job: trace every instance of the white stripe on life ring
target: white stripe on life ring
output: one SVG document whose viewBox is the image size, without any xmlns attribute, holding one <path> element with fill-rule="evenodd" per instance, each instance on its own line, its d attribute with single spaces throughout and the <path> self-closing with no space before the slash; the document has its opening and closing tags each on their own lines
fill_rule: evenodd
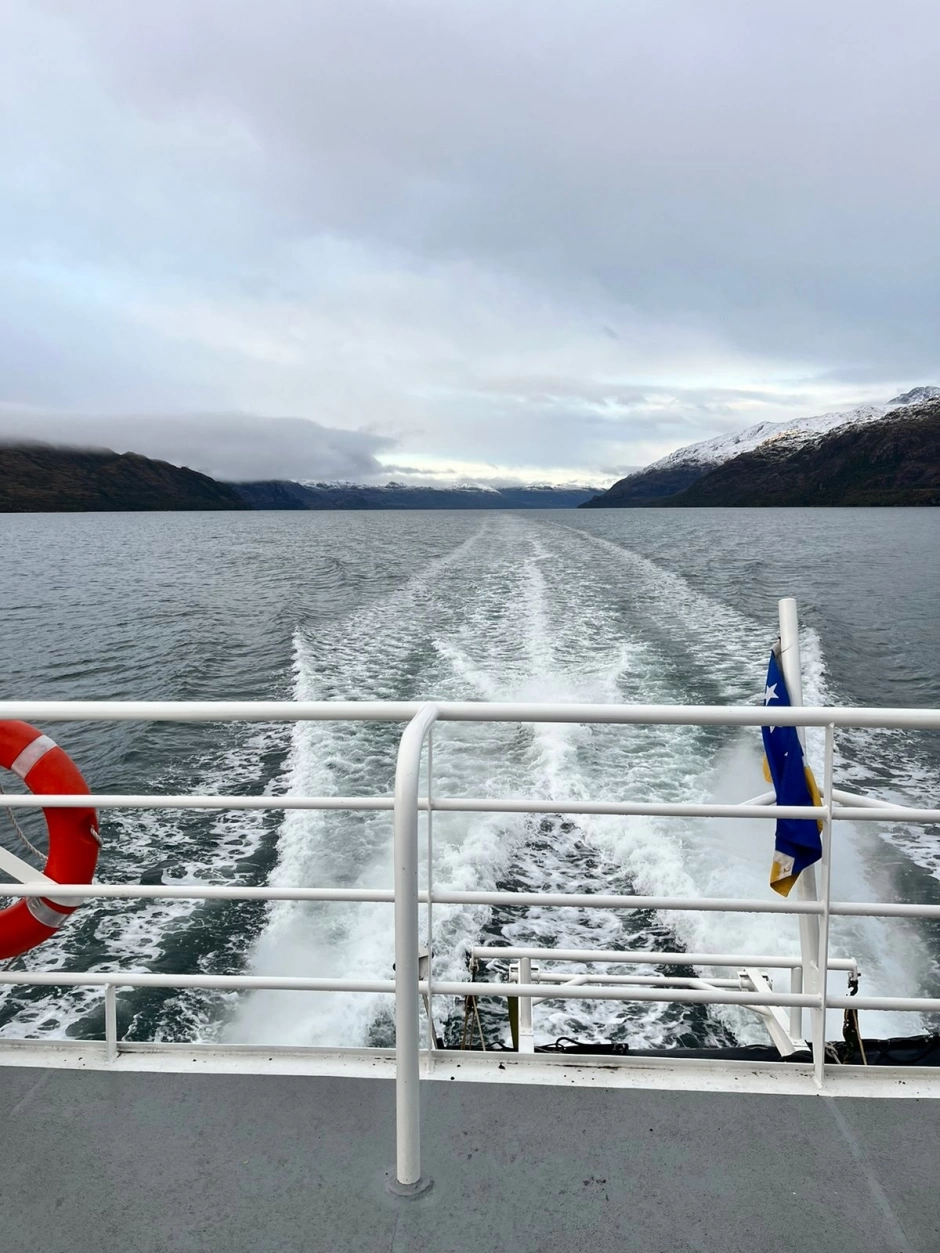
<svg viewBox="0 0 940 1253">
<path fill-rule="evenodd" d="M 53 908 L 41 898 L 27 898 L 27 908 L 34 918 L 49 929 L 57 929 L 65 922 L 69 915 Z"/>
<path fill-rule="evenodd" d="M 56 746 L 55 741 L 47 735 L 43 734 L 32 741 L 25 747 L 11 764 L 10 769 L 24 781 L 31 770 L 46 753 Z"/>
</svg>

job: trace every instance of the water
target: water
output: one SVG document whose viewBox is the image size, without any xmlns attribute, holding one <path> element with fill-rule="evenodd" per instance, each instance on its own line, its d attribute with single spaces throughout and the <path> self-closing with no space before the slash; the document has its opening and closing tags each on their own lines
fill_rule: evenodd
<svg viewBox="0 0 940 1253">
<path fill-rule="evenodd" d="M 708 511 L 5 516 L 0 566 L 5 628 L 0 651 L 7 696 L 30 698 L 422 698 L 734 703 L 759 701 L 780 595 L 796 595 L 802 608 L 806 701 L 895 705 L 940 705 L 934 641 L 940 567 L 937 514 L 927 510 Z M 437 814 L 434 882 L 455 887 L 766 896 L 771 847 L 767 823 Z M 14 963 L 23 968 L 286 973 L 388 977 L 392 971 L 389 906 L 167 902 L 88 903 L 53 940 Z M 434 732 L 435 786 L 440 794 L 738 801 L 761 791 L 759 734 L 752 729 L 441 725 Z M 366 794 L 391 791 L 398 726 L 338 724 L 286 727 L 63 724 L 53 730 L 98 792 L 234 791 Z M 119 882 L 213 882 L 389 886 L 390 814 L 294 813 L 287 814 L 105 813 L 100 877 Z M 468 947 L 481 942 L 796 952 L 796 922 L 785 917 L 435 908 L 435 975 L 464 978 Z M 141 990 L 118 995 L 120 1027 L 129 1039 L 224 1039 L 272 1043 L 389 1043 L 393 1035 L 388 997 L 357 995 L 172 993 Z M 763 1030 L 739 1010 L 592 1002 L 548 1002 L 536 1008 L 536 1033 L 654 1044 L 761 1039 Z M 940 901 L 940 844 L 936 830 L 842 825 L 836 830 L 835 895 Z M 860 960 L 866 992 L 938 994 L 939 931 L 930 924 L 835 920 L 834 948 Z M 838 736 L 838 783 L 937 805 L 940 757 L 935 735 L 857 732 Z M 100 990 L 15 989 L 0 995 L 0 1031 L 9 1036 L 101 1035 L 103 1012 Z M 918 1020 L 866 1014 L 866 1032 L 914 1030 Z M 462 1014 L 444 1002 L 437 1009 L 448 1037 L 460 1036 Z M 499 1010 L 487 1009 L 483 1023 L 491 1040 L 507 1034 Z M 0 812 L 4 842 L 24 851 Z"/>
</svg>

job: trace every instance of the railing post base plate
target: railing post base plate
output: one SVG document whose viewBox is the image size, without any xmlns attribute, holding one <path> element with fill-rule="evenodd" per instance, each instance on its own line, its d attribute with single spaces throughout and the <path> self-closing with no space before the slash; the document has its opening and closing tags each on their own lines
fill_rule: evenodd
<svg viewBox="0 0 940 1253">
<path fill-rule="evenodd" d="M 392 1172 L 386 1178 L 386 1190 L 392 1195 L 407 1199 L 415 1198 L 425 1193 L 433 1187 L 433 1181 L 430 1177 L 422 1175 L 416 1183 L 410 1184 L 402 1184 Z"/>
</svg>

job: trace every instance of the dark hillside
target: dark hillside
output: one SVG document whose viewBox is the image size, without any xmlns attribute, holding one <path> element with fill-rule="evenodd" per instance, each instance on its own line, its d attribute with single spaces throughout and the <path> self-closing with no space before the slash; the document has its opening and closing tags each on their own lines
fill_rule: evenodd
<svg viewBox="0 0 940 1253">
<path fill-rule="evenodd" d="M 0 512 L 29 512 L 243 510 L 251 507 L 229 487 L 197 472 L 131 453 L 120 454 L 106 449 L 85 450 L 34 444 L 0 446 Z"/>
<path fill-rule="evenodd" d="M 786 445 L 770 443 L 718 466 L 684 491 L 659 504 L 672 507 L 841 506 L 940 505 L 940 401 L 934 400 L 894 411 L 877 422 L 859 427 L 841 428 L 787 453 Z"/>
</svg>

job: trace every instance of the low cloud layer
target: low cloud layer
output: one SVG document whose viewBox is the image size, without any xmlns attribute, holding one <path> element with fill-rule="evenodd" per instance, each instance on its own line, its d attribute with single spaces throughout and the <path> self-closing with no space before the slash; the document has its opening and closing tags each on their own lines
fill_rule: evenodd
<svg viewBox="0 0 940 1253">
<path fill-rule="evenodd" d="M 234 481 L 281 479 L 371 480 L 386 474 L 374 454 L 388 441 L 358 432 L 329 429 L 311 421 L 297 418 L 209 415 L 160 417 L 98 418 L 0 412 L 0 438 L 6 441 L 31 440 L 76 446 L 109 448 L 119 452 L 133 452 L 196 469 L 220 479 Z"/>
<path fill-rule="evenodd" d="M 483 466 L 541 468 L 577 479 L 654 459 L 675 446 L 759 421 L 840 408 L 940 379 L 940 165 L 935 161 L 940 7 L 915 0 L 797 0 L 777 7 L 730 0 L 652 2 L 448 0 L 167 0 L 151 6 L 108 0 L 9 0 L 0 52 L 0 400 L 23 411 L 102 415 L 133 428 L 174 459 L 231 468 L 248 458 L 272 466 L 323 441 L 325 466 L 384 456 L 432 475 Z M 347 442 L 267 420 L 188 419 L 206 413 L 284 414 L 348 436 Z M 221 442 L 215 460 L 200 440 Z"/>
</svg>

